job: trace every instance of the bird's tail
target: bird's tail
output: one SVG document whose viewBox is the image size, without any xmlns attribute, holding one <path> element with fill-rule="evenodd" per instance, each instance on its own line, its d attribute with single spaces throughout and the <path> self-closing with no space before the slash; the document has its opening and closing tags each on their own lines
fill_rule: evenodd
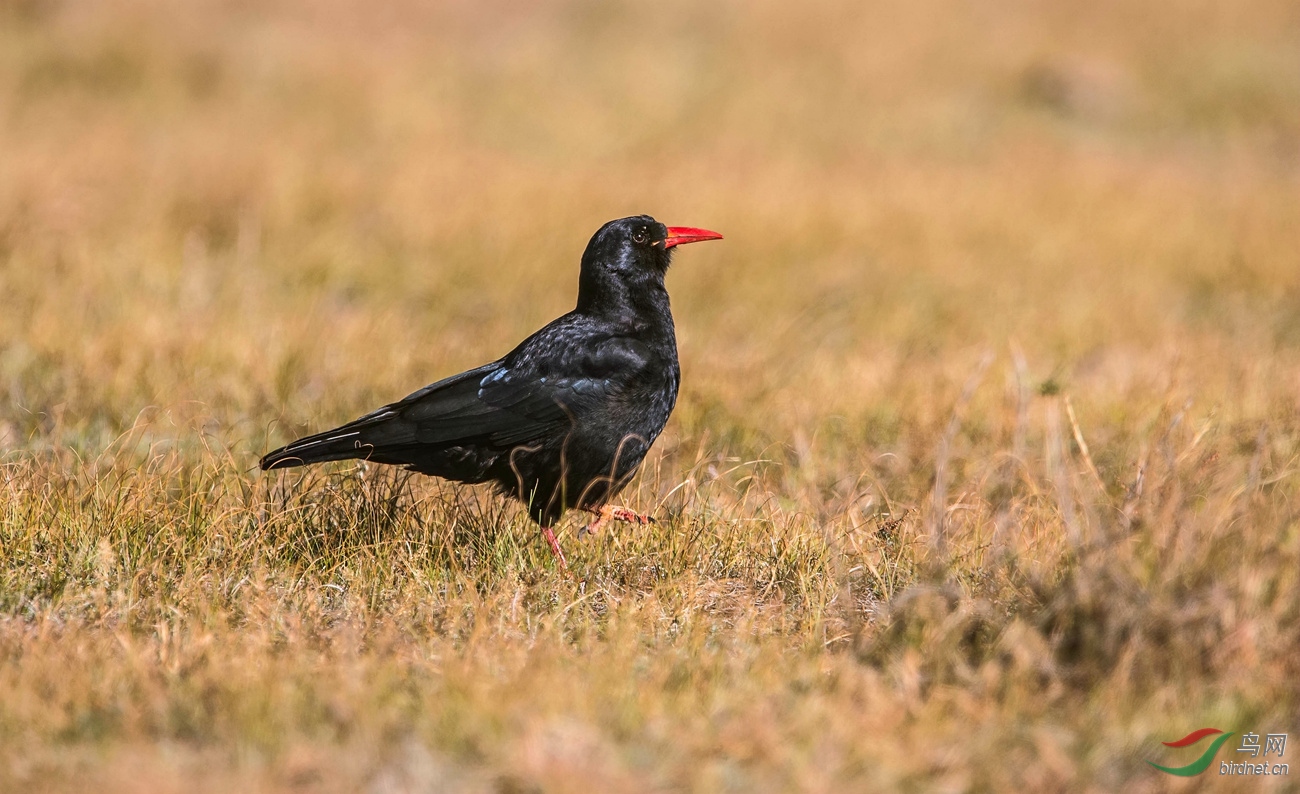
<svg viewBox="0 0 1300 794">
<path fill-rule="evenodd" d="M 364 431 L 369 423 L 360 420 L 350 424 L 299 439 L 262 457 L 259 463 L 260 469 L 265 470 L 294 467 L 331 461 L 368 458 L 374 451 L 374 447 L 364 436 Z"/>
</svg>

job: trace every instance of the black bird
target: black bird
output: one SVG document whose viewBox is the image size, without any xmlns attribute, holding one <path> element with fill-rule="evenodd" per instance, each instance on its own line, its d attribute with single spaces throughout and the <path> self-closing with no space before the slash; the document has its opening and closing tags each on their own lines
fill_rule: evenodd
<svg viewBox="0 0 1300 794">
<path fill-rule="evenodd" d="M 576 309 L 547 324 L 499 360 L 437 382 L 341 427 L 300 439 L 261 458 L 260 467 L 265 470 L 347 459 L 363 459 L 467 483 L 495 482 L 501 492 L 524 502 L 562 566 L 566 564 L 552 527 L 567 509 L 577 507 L 598 515 L 584 531 L 596 532 L 610 519 L 648 523 L 650 518 L 608 503 L 627 484 L 668 419 L 678 394 L 680 374 L 673 320 L 664 278 L 676 245 L 722 238 L 717 232 L 687 227 L 668 227 L 645 215 L 609 221 L 592 237 L 582 257 Z"/>
</svg>

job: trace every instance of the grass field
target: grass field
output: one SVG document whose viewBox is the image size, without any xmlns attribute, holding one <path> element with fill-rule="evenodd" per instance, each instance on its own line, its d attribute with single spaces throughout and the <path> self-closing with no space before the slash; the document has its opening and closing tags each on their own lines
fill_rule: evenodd
<svg viewBox="0 0 1300 794">
<path fill-rule="evenodd" d="M 1300 370 L 1300 8 L 1288 0 L 900 2 L 434 3 L 0 0 L 0 790 L 17 792 L 1300 791 Z M 262 475 L 257 456 L 495 356 L 573 304 L 580 250 L 604 220 L 636 213 L 723 231 L 726 241 L 682 250 L 669 277 L 684 371 L 679 407 L 627 499 L 661 520 L 579 542 L 576 516 L 560 532 L 579 581 L 564 577 L 522 511 L 487 492 L 354 464 Z M 1173 778 L 1148 766 L 1191 762 L 1197 751 L 1160 746 L 1203 726 L 1291 735 L 1289 776 Z"/>
</svg>

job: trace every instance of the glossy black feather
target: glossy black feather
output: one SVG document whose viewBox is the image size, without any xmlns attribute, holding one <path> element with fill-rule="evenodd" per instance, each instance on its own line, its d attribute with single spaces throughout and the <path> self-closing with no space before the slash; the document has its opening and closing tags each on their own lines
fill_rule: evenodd
<svg viewBox="0 0 1300 794">
<path fill-rule="evenodd" d="M 269 469 L 346 459 L 364 459 L 463 482 L 495 482 L 502 491 L 526 502 L 533 518 L 548 527 L 569 507 L 599 507 L 625 485 L 664 426 L 676 401 L 680 376 L 673 322 L 664 278 L 672 253 L 664 243 L 668 229 L 646 215 L 607 223 L 590 241 L 583 258 L 577 307 L 532 335 L 501 359 L 438 382 L 341 427 L 296 441 L 263 457 L 260 467 Z"/>
</svg>

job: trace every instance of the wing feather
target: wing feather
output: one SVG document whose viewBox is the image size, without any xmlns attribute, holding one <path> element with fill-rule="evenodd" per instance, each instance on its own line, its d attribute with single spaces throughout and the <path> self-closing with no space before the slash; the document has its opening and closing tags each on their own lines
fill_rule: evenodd
<svg viewBox="0 0 1300 794">
<path fill-rule="evenodd" d="M 627 337 L 580 338 L 577 345 L 559 326 L 549 335 L 540 332 L 501 360 L 441 380 L 343 426 L 299 440 L 264 457 L 260 465 L 265 469 L 360 457 L 386 463 L 416 465 L 441 449 L 472 448 L 478 453 L 506 452 L 513 447 L 550 439 L 572 427 L 587 407 L 600 404 L 624 388 L 626 376 L 645 366 L 651 354 L 643 343 Z"/>
</svg>

